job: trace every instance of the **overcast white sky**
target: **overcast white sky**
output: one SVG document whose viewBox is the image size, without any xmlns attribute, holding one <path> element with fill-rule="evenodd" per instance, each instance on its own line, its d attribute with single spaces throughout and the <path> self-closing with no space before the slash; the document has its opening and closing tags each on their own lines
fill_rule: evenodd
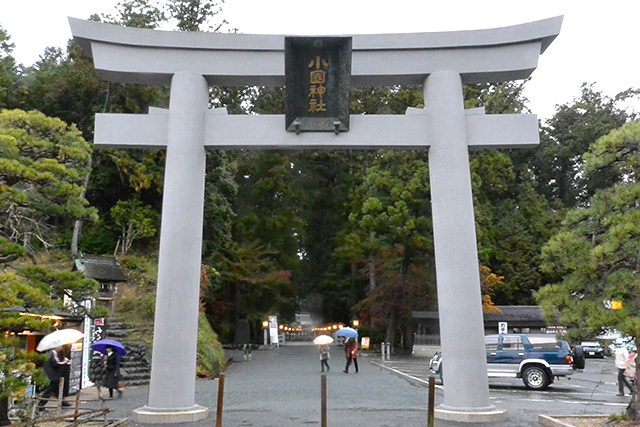
<svg viewBox="0 0 640 427">
<path fill-rule="evenodd" d="M 508 0 L 450 0 L 446 1 L 408 0 L 226 0 L 223 13 L 231 25 L 244 33 L 304 35 L 321 34 L 348 34 L 440 31 L 488 28 L 513 25 L 564 14 L 564 22 L 560 35 L 542 56 L 526 92 L 533 113 L 544 119 L 552 117 L 556 104 L 566 103 L 578 96 L 581 82 L 595 82 L 597 88 L 610 97 L 630 87 L 640 87 L 640 59 L 638 55 L 640 35 L 640 0 L 613 0 L 596 2 L 565 0 L 542 0 L 530 1 Z M 18 62 L 27 65 L 33 64 L 48 46 L 64 47 L 71 36 L 66 16 L 86 19 L 91 13 L 113 13 L 119 0 L 0 0 L 0 24 L 9 34 L 15 44 L 14 56 Z"/>
</svg>

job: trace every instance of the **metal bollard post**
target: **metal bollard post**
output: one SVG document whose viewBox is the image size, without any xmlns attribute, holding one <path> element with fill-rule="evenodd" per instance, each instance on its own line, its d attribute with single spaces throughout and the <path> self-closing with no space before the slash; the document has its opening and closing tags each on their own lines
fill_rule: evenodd
<svg viewBox="0 0 640 427">
<path fill-rule="evenodd" d="M 382 361 L 386 361 L 385 353 L 386 349 L 386 343 L 384 342 L 381 343 Z"/>
<path fill-rule="evenodd" d="M 428 427 L 434 427 L 434 414 L 435 382 L 435 378 L 432 376 L 430 376 L 428 386 Z"/>
<path fill-rule="evenodd" d="M 225 376 L 222 372 L 219 377 L 218 394 L 217 410 L 216 419 L 216 427 L 222 427 L 222 418 L 223 404 L 224 384 L 224 380 Z"/>
<path fill-rule="evenodd" d="M 321 378 L 321 427 L 327 427 L 327 396 L 326 375 L 322 373 Z"/>
<path fill-rule="evenodd" d="M 390 343 L 388 342 L 386 343 L 387 347 L 386 351 L 387 361 L 390 361 L 391 360 L 390 355 L 390 348 L 391 350 Z"/>
</svg>

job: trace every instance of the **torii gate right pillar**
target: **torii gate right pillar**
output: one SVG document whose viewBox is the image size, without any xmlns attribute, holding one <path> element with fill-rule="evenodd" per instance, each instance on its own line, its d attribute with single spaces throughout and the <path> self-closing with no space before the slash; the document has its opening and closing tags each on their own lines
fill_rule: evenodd
<svg viewBox="0 0 640 427">
<path fill-rule="evenodd" d="M 426 117 L 429 122 L 429 164 L 438 300 L 440 323 L 441 349 L 446 358 L 446 366 L 455 367 L 455 373 L 445 368 L 443 372 L 445 387 L 444 404 L 438 408 L 438 417 L 446 419 L 449 412 L 459 422 L 466 411 L 477 421 L 478 412 L 492 414 L 491 420 L 495 422 L 498 411 L 490 404 L 486 364 L 479 271 L 472 192 L 468 156 L 468 147 L 461 77 L 455 71 L 438 71 L 430 75 L 425 81 L 424 90 Z"/>
</svg>

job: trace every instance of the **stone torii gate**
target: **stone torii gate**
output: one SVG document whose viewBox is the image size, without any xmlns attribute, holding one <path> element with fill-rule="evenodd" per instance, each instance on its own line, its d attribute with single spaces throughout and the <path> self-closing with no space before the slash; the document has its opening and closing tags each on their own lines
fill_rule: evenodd
<svg viewBox="0 0 640 427">
<path fill-rule="evenodd" d="M 229 116 L 224 109 L 208 110 L 208 87 L 241 85 L 284 86 L 285 36 L 171 32 L 128 28 L 69 18 L 73 36 L 93 59 L 98 74 L 109 81 L 171 86 L 169 110 L 151 109 L 148 115 L 97 114 L 94 140 L 98 147 L 167 149 L 151 378 L 147 405 L 134 411 L 133 419 L 141 423 L 178 423 L 206 418 L 209 410 L 195 403 L 195 373 L 206 148 L 308 149 L 407 149 L 428 148 L 442 353 L 446 359 L 444 403 L 438 408 L 437 417 L 462 421 L 493 421 L 505 416 L 489 402 L 478 260 L 468 153 L 469 148 L 512 148 L 538 145 L 538 128 L 536 115 L 485 115 L 483 109 L 463 110 L 462 85 L 467 83 L 498 82 L 527 78 L 536 67 L 539 56 L 559 34 L 562 16 L 498 29 L 451 32 L 352 36 L 352 86 L 424 85 L 424 109 L 409 109 L 405 115 L 373 115 L 351 116 L 349 132 L 299 133 L 285 132 L 285 115 Z"/>
</svg>

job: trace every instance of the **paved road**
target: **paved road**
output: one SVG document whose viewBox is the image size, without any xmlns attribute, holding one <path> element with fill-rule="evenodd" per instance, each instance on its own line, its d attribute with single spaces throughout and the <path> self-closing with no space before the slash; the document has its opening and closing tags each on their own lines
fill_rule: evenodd
<svg viewBox="0 0 640 427">
<path fill-rule="evenodd" d="M 228 352 L 227 356 L 237 360 L 226 373 L 223 418 L 224 426 L 281 426 L 320 425 L 320 362 L 314 346 L 285 346 L 278 349 L 254 351 L 252 361 L 244 362 L 240 352 Z M 344 358 L 340 348 L 332 348 L 331 369 L 327 376 L 328 400 L 328 426 L 425 426 L 427 417 L 427 359 L 399 358 L 383 364 L 376 358 L 364 356 L 360 358 L 360 374 L 343 374 Z M 538 392 L 526 390 L 520 380 L 490 380 L 491 404 L 508 411 L 508 421 L 486 425 L 503 427 L 538 426 L 538 414 L 607 414 L 623 412 L 629 397 L 616 397 L 615 371 L 611 360 L 590 360 L 584 373 L 576 374 L 572 380 L 560 379 L 548 391 Z M 196 386 L 196 402 L 211 409 L 209 419 L 183 426 L 196 427 L 215 425 L 218 380 L 199 380 Z M 134 387 L 126 390 L 124 398 L 107 402 L 115 419 L 129 417 L 132 410 L 146 403 L 147 387 Z M 438 385 L 436 392 L 436 404 L 442 403 L 443 389 Z M 436 420 L 435 426 L 448 427 L 457 424 Z"/>
<path fill-rule="evenodd" d="M 489 379 L 491 403 L 497 407 L 508 410 L 509 423 L 521 421 L 535 421 L 538 414 L 557 415 L 620 414 L 626 407 L 630 397 L 616 397 L 617 389 L 616 377 L 617 373 L 612 360 L 608 359 L 587 359 L 585 370 L 577 372 L 569 379 L 565 378 L 557 379 L 546 391 L 534 391 L 526 389 L 521 379 Z M 404 358 L 395 358 L 390 363 L 374 362 L 416 384 L 428 385 L 428 359 Z M 443 391 L 442 385 L 436 385 L 438 395 L 442 397 Z"/>
</svg>

